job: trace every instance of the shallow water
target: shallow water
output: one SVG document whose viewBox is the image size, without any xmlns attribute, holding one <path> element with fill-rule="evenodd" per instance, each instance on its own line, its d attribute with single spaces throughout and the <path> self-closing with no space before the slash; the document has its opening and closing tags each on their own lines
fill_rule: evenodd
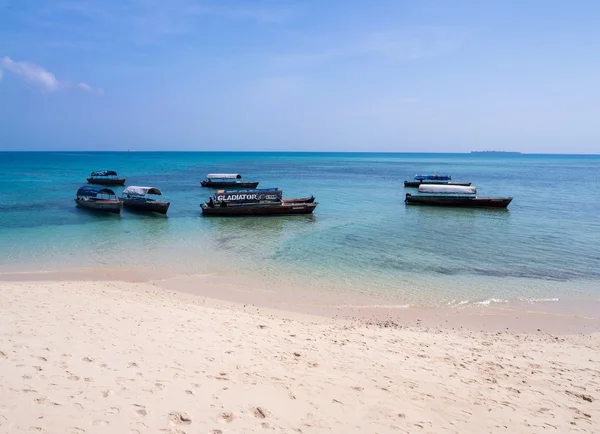
<svg viewBox="0 0 600 434">
<path fill-rule="evenodd" d="M 600 156 L 424 154 L 231 153 L 170 153 L 166 152 L 66 153 L 0 153 L 0 272 L 81 267 L 128 267 L 175 275 L 204 273 L 256 277 L 267 284 L 317 288 L 324 291 L 347 290 L 383 295 L 401 304 L 434 306 L 457 305 L 513 299 L 600 299 Z M 249 180 L 260 180 L 260 187 L 280 187 L 287 198 L 314 194 L 319 204 L 313 216 L 226 218 L 202 218 L 199 206 L 212 191 L 198 185 L 208 172 L 240 172 Z M 168 216 L 150 216 L 124 211 L 121 216 L 99 215 L 74 207 L 73 196 L 92 170 L 112 169 L 127 177 L 127 185 L 156 185 L 172 203 Z M 405 205 L 402 181 L 419 172 L 450 172 L 455 180 L 472 181 L 481 195 L 515 196 L 508 210 L 449 209 Z"/>
</svg>

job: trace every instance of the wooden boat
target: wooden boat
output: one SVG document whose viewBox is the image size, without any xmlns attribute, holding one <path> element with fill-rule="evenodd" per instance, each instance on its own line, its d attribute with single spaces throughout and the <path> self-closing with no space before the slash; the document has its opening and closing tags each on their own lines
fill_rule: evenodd
<svg viewBox="0 0 600 434">
<path fill-rule="evenodd" d="M 282 201 L 284 203 L 313 203 L 315 199 L 312 195 L 310 197 L 300 198 L 283 198 Z"/>
<path fill-rule="evenodd" d="M 470 186 L 471 182 L 452 181 L 450 175 L 446 174 L 416 174 L 413 181 L 404 181 L 404 187 L 418 187 L 422 184 L 449 185 Z"/>
<path fill-rule="evenodd" d="M 418 187 L 423 184 L 442 185 L 468 186 L 472 184 L 471 182 L 451 181 L 431 180 L 426 180 L 422 181 L 404 181 L 404 187 Z"/>
<path fill-rule="evenodd" d="M 319 203 L 314 202 L 314 196 L 305 198 L 295 199 L 282 199 L 282 190 L 276 189 L 255 189 L 251 190 L 236 190 L 230 191 L 222 190 L 217 192 L 214 197 L 210 197 L 208 202 L 201 205 L 203 215 L 212 216 L 223 216 L 280 215 L 311 214 Z"/>
<path fill-rule="evenodd" d="M 115 193 L 111 189 L 99 187 L 88 186 L 84 186 L 79 189 L 75 198 L 75 203 L 80 207 L 92 210 L 113 213 L 119 214 L 121 211 L 121 202 L 116 197 Z"/>
<path fill-rule="evenodd" d="M 124 185 L 126 180 L 125 178 L 119 178 L 116 171 L 107 170 L 103 171 L 98 171 L 92 172 L 90 177 L 86 181 L 91 184 L 106 185 Z"/>
<path fill-rule="evenodd" d="M 487 208 L 507 208 L 513 198 L 511 197 L 498 197 L 476 196 L 476 187 L 472 186 L 425 185 L 419 187 L 419 194 L 414 195 L 410 193 L 406 193 L 405 202 L 411 205 L 428 205 L 452 207 Z"/>
<path fill-rule="evenodd" d="M 205 180 L 201 181 L 201 185 L 204 187 L 214 188 L 241 189 L 254 189 L 258 186 L 259 182 L 252 182 L 242 181 L 242 176 L 239 174 L 208 174 Z"/>
<path fill-rule="evenodd" d="M 157 187 L 150 187 L 130 186 L 125 188 L 120 198 L 119 199 L 123 204 L 126 207 L 140 211 L 155 212 L 163 214 L 166 214 L 170 205 L 170 202 L 158 200 L 147 196 L 150 195 L 162 195 L 162 193 Z"/>
</svg>

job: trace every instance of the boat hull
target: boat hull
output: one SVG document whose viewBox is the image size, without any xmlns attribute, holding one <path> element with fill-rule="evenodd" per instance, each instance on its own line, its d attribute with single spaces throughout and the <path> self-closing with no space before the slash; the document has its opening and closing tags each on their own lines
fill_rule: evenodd
<svg viewBox="0 0 600 434">
<path fill-rule="evenodd" d="M 131 209 L 138 211 L 149 212 L 154 212 L 162 214 L 166 214 L 170 205 L 170 202 L 158 201 L 144 201 L 128 199 L 120 199 L 124 206 Z"/>
<path fill-rule="evenodd" d="M 106 213 L 111 213 L 120 214 L 121 210 L 121 202 L 117 200 L 90 200 L 80 199 L 76 198 L 75 201 L 78 206 L 83 208 Z"/>
<path fill-rule="evenodd" d="M 212 207 L 205 203 L 201 205 L 203 215 L 210 216 L 262 216 L 285 215 L 312 214 L 318 203 L 287 203 L 283 202 L 282 204 L 253 204 L 235 205 L 221 206 L 217 205 Z"/>
<path fill-rule="evenodd" d="M 314 203 L 315 198 L 312 196 L 310 197 L 300 198 L 284 198 L 283 197 L 282 202 L 286 204 L 295 203 Z"/>
<path fill-rule="evenodd" d="M 126 180 L 126 178 L 109 178 L 105 179 L 97 178 L 87 178 L 87 182 L 90 184 L 103 185 L 124 185 Z"/>
<path fill-rule="evenodd" d="M 479 208 L 506 208 L 511 202 L 513 198 L 472 196 L 463 197 L 449 196 L 436 196 L 414 195 L 407 194 L 405 201 L 407 204 L 414 205 L 424 205 L 448 207 Z"/>
<path fill-rule="evenodd" d="M 203 180 L 205 181 L 201 181 L 201 186 L 211 188 L 237 189 L 254 189 L 258 187 L 259 182 L 214 182 Z"/>
<path fill-rule="evenodd" d="M 470 186 L 472 182 L 449 181 L 430 181 L 424 180 L 426 181 L 404 181 L 404 186 L 407 187 L 418 187 L 423 184 L 432 185 L 442 185 L 465 186 Z"/>
</svg>

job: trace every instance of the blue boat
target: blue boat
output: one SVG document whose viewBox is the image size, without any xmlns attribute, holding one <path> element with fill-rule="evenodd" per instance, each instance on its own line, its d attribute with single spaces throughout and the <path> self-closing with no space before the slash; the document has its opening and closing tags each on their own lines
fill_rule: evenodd
<svg viewBox="0 0 600 434">
<path fill-rule="evenodd" d="M 404 181 L 404 187 L 418 187 L 422 184 L 452 185 L 459 186 L 470 186 L 472 182 L 468 182 L 452 181 L 450 174 L 418 174 L 414 176 L 414 181 Z"/>
<path fill-rule="evenodd" d="M 87 185 L 80 188 L 79 189 L 74 200 L 77 206 L 97 211 L 120 214 L 121 210 L 121 202 L 117 199 L 113 190 L 107 188 L 90 186 Z"/>
</svg>

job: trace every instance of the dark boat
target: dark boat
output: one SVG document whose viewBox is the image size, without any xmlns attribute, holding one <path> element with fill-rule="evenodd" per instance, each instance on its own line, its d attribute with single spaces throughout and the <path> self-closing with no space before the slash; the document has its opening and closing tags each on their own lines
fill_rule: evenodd
<svg viewBox="0 0 600 434">
<path fill-rule="evenodd" d="M 99 187 L 87 186 L 83 186 L 78 191 L 74 200 L 79 207 L 90 209 L 92 210 L 106 212 L 119 214 L 121 211 L 121 202 L 116 197 L 115 193 L 111 189 Z"/>
<path fill-rule="evenodd" d="M 123 191 L 121 196 L 119 199 L 123 204 L 126 207 L 140 211 L 155 212 L 163 214 L 166 214 L 171 202 L 158 200 L 146 195 L 162 195 L 162 192 L 158 188 L 152 187 L 129 186 Z"/>
<path fill-rule="evenodd" d="M 416 174 L 413 181 L 404 181 L 404 187 L 418 187 L 422 184 L 449 185 L 466 186 L 470 186 L 471 182 L 452 181 L 450 175 L 446 174 Z"/>
<path fill-rule="evenodd" d="M 214 197 L 210 197 L 209 201 L 201 205 L 203 215 L 212 216 L 246 216 L 259 215 L 263 216 L 276 215 L 311 214 L 319 203 L 314 202 L 314 196 L 298 199 L 282 199 L 282 190 L 274 189 L 255 189 L 249 190 L 218 191 Z"/>
<path fill-rule="evenodd" d="M 511 197 L 498 197 L 476 196 L 476 187 L 439 185 L 421 185 L 419 188 L 419 194 L 406 193 L 405 202 L 411 205 L 427 205 L 453 207 L 484 208 L 507 208 L 513 198 Z"/>
<path fill-rule="evenodd" d="M 472 182 L 450 181 L 442 181 L 427 180 L 423 181 L 404 181 L 404 187 L 418 187 L 423 184 L 434 185 L 445 185 L 466 186 L 470 186 Z"/>
<path fill-rule="evenodd" d="M 201 185 L 204 187 L 215 188 L 240 189 L 254 189 L 258 186 L 259 182 L 252 182 L 242 181 L 242 176 L 239 174 L 208 174 L 205 180 L 201 181 Z"/>
<path fill-rule="evenodd" d="M 283 198 L 282 201 L 284 203 L 313 203 L 315 199 L 312 195 L 310 197 L 300 198 Z"/>
<path fill-rule="evenodd" d="M 86 181 L 91 184 L 106 185 L 124 185 L 126 180 L 125 178 L 119 178 L 116 171 L 107 170 L 103 171 L 98 171 L 92 172 L 90 177 Z"/>
</svg>

